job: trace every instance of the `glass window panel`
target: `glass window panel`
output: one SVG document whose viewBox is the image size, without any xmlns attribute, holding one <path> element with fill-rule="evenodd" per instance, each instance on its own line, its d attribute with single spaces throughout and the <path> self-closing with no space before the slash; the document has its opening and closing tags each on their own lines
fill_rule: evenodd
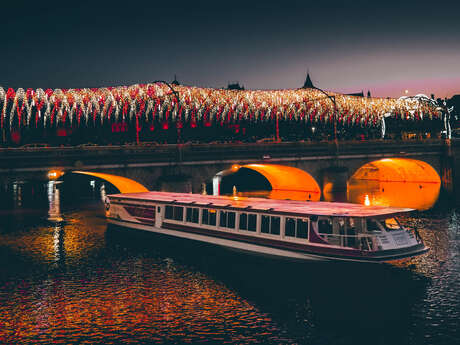
<svg viewBox="0 0 460 345">
<path fill-rule="evenodd" d="M 239 229 L 243 230 L 247 230 L 247 214 L 245 213 L 241 213 L 239 218 Z"/>
<path fill-rule="evenodd" d="M 173 219 L 173 208 L 174 207 L 166 205 L 168 206 L 165 206 L 165 218 L 168 219 Z"/>
<path fill-rule="evenodd" d="M 203 224 L 207 225 L 209 222 L 209 213 L 207 209 L 203 209 L 202 212 L 202 224 Z"/>
<path fill-rule="evenodd" d="M 192 222 L 192 215 L 193 209 L 191 208 L 186 208 L 186 221 L 188 222 Z"/>
<path fill-rule="evenodd" d="M 215 226 L 216 224 L 216 217 L 217 213 L 216 210 L 209 210 L 209 225 Z"/>
<path fill-rule="evenodd" d="M 261 232 L 264 233 L 269 233 L 270 227 L 270 217 L 265 215 L 262 215 L 261 218 Z"/>
<path fill-rule="evenodd" d="M 367 231 L 381 231 L 380 227 L 378 225 L 377 221 L 373 219 L 367 219 Z"/>
<path fill-rule="evenodd" d="M 235 227 L 235 212 L 228 212 L 227 218 L 228 223 L 228 227 L 234 229 Z"/>
<path fill-rule="evenodd" d="M 308 235 L 308 222 L 301 219 L 297 219 L 297 232 L 296 237 L 299 238 L 307 239 Z"/>
<path fill-rule="evenodd" d="M 332 221 L 329 219 L 319 219 L 318 222 L 318 227 L 319 233 L 328 234 L 332 234 Z"/>
<path fill-rule="evenodd" d="M 271 234 L 280 235 L 280 217 L 271 217 Z"/>
<path fill-rule="evenodd" d="M 220 211 L 220 221 L 219 223 L 220 227 L 227 227 L 227 212 L 223 211 Z"/>
<path fill-rule="evenodd" d="M 193 208 L 192 217 L 192 222 L 195 223 L 199 223 L 199 209 L 197 208 Z"/>
<path fill-rule="evenodd" d="M 249 214 L 248 217 L 248 230 L 254 232 L 256 231 L 257 221 L 257 215 L 255 214 Z"/>
<path fill-rule="evenodd" d="M 285 228 L 285 236 L 294 237 L 295 237 L 295 219 L 286 217 Z"/>
<path fill-rule="evenodd" d="M 144 215 L 142 215 L 146 218 L 155 219 L 155 209 L 145 209 L 144 211 Z"/>
<path fill-rule="evenodd" d="M 174 207 L 174 220 L 181 221 L 183 220 L 183 207 Z"/>
</svg>

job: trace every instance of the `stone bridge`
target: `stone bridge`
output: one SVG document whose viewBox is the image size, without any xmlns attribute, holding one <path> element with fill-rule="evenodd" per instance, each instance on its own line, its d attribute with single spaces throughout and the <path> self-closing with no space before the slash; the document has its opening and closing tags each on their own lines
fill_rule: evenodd
<svg viewBox="0 0 460 345">
<path fill-rule="evenodd" d="M 366 163 L 385 158 L 409 158 L 423 161 L 431 165 L 439 174 L 445 189 L 452 191 L 454 185 L 459 185 L 458 181 L 460 173 L 454 174 L 460 170 L 460 142 L 456 140 L 449 141 L 439 140 L 413 140 L 407 141 L 378 140 L 374 141 L 359 141 L 341 142 L 337 145 L 333 142 L 230 143 L 204 144 L 124 146 L 92 146 L 41 148 L 0 149 L 0 179 L 4 182 L 15 180 L 42 179 L 46 181 L 49 170 L 57 170 L 65 172 L 76 170 L 100 172 L 123 176 L 138 181 L 149 189 L 158 189 L 169 190 L 173 184 L 176 190 L 200 192 L 204 183 L 209 185 L 216 173 L 230 168 L 233 164 L 264 163 L 273 163 L 297 167 L 307 172 L 314 177 L 320 186 L 332 180 L 340 184 Z"/>
</svg>

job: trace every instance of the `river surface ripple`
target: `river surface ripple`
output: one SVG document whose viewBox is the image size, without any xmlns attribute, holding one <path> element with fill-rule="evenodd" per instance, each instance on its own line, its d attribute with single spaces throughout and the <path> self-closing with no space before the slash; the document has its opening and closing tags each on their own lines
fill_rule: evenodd
<svg viewBox="0 0 460 345">
<path fill-rule="evenodd" d="M 431 247 L 429 254 L 412 260 L 404 266 L 328 263 L 294 263 L 248 255 L 197 243 L 159 237 L 153 234 L 107 228 L 102 204 L 91 198 L 77 205 L 71 197 L 64 198 L 51 191 L 38 189 L 30 194 L 30 187 L 22 186 L 25 190 L 12 194 L 10 189 L 3 190 L 0 215 L 0 344 L 149 344 L 153 343 L 308 344 L 460 344 L 460 214 L 458 210 L 445 208 L 413 215 L 402 221 L 418 228 L 427 245 Z"/>
</svg>

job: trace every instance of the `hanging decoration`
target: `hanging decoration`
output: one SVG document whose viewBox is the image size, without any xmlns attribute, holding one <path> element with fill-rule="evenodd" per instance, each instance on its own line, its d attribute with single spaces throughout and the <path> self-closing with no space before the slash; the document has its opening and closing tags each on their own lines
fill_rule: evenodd
<svg viewBox="0 0 460 345">
<path fill-rule="evenodd" d="M 144 122 L 153 123 L 157 121 L 163 124 L 161 128 L 183 128 L 210 127 L 216 125 L 227 126 L 245 121 L 254 122 L 263 122 L 279 120 L 300 122 L 318 125 L 330 126 L 335 119 L 341 127 L 363 126 L 368 127 L 380 127 L 384 116 L 403 121 L 417 121 L 442 119 L 442 111 L 433 101 L 426 97 L 406 97 L 398 99 L 358 97 L 329 92 L 336 100 L 337 112 L 329 98 L 316 89 L 264 90 L 228 90 L 174 85 L 175 94 L 165 83 L 158 83 L 104 88 L 82 89 L 35 89 L 4 89 L 0 86 L 0 115 L 1 129 L 12 130 L 17 127 L 30 126 L 56 127 L 67 125 L 80 127 L 119 123 L 135 120 L 140 128 Z"/>
</svg>

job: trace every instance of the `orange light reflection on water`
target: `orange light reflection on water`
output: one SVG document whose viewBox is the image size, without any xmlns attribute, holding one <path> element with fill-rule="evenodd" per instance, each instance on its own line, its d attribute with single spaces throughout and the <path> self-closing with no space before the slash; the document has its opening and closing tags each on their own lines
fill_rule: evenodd
<svg viewBox="0 0 460 345">
<path fill-rule="evenodd" d="M 392 182 L 369 181 L 361 180 L 350 180 L 348 187 L 348 200 L 354 203 L 365 204 L 366 196 L 368 196 L 369 204 L 372 205 L 413 208 L 419 210 L 426 210 L 431 208 L 436 202 L 439 196 L 440 190 L 440 184 L 428 183 Z"/>
<path fill-rule="evenodd" d="M 349 202 L 364 204 L 367 196 L 370 205 L 374 205 L 413 208 L 419 210 L 426 210 L 431 208 L 436 202 L 439 196 L 441 183 L 440 177 L 434 169 L 430 165 L 425 162 L 411 159 L 401 158 L 388 158 L 372 162 L 366 164 L 356 171 L 349 180 L 347 190 Z"/>
<path fill-rule="evenodd" d="M 121 338 L 125 340 L 131 335 L 134 339 L 152 342 L 166 342 L 179 339 L 183 342 L 211 341 L 226 338 L 238 343 L 238 334 L 233 340 L 226 330 L 232 328 L 277 329 L 272 320 L 223 285 L 200 274 L 184 270 L 170 262 L 159 263 L 145 259 L 139 259 L 111 270 L 103 269 L 70 280 L 57 277 L 43 281 L 40 285 L 17 287 L 5 305 L 0 306 L 0 323 L 6 327 L 0 327 L 0 339 L 9 343 L 35 343 L 31 339 L 53 339 L 53 343 L 64 344 L 70 339 L 77 339 L 81 336 L 90 335 L 92 340 L 99 340 L 115 341 Z"/>
</svg>

